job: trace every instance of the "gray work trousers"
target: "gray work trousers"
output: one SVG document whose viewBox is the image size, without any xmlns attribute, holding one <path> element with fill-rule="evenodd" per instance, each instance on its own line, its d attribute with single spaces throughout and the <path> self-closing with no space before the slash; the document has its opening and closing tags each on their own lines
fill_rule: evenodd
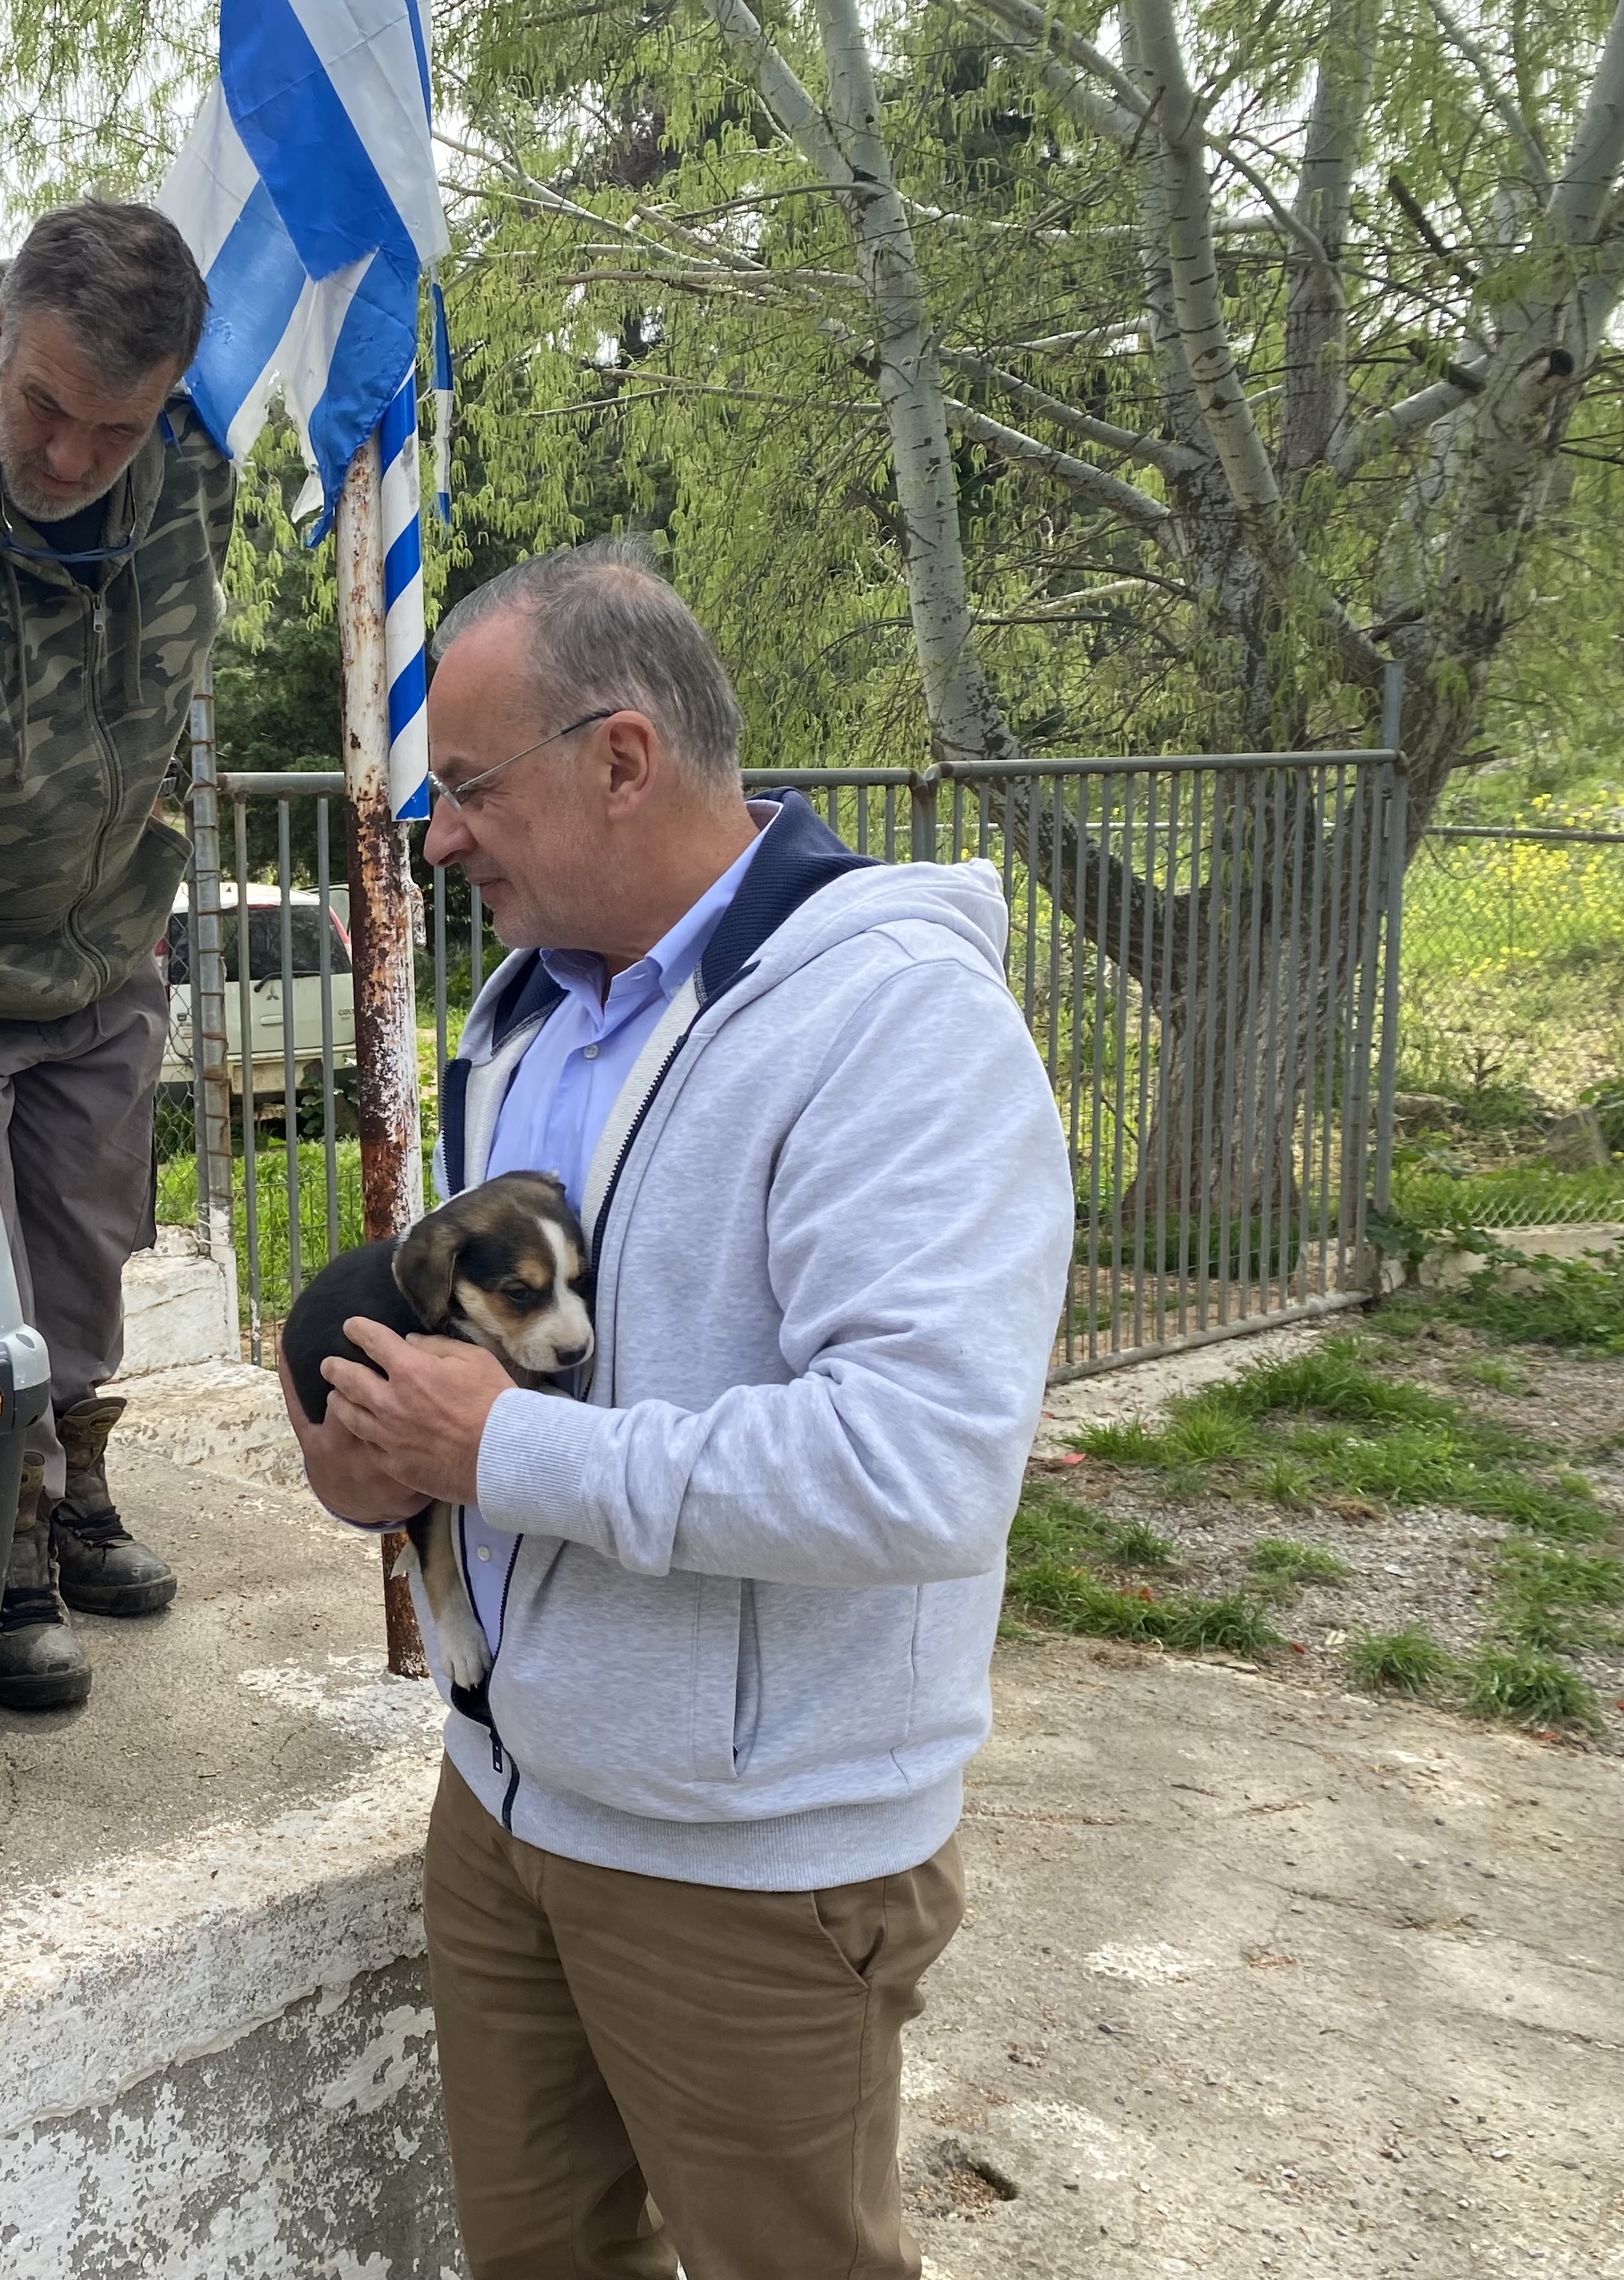
<svg viewBox="0 0 1624 2280">
<path fill-rule="evenodd" d="M 122 1272 L 133 1252 L 154 1243 L 153 1108 L 168 1024 L 168 992 L 155 959 L 144 960 L 127 982 L 81 1012 L 48 1022 L 0 1021 L 0 1203 L 26 1320 L 42 1332 L 50 1348 L 53 1407 L 68 1408 L 117 1373 L 123 1350 Z M 65 1460 L 50 1413 L 28 1436 L 27 1447 L 45 1462 L 44 1510 L 65 1494 Z"/>
</svg>

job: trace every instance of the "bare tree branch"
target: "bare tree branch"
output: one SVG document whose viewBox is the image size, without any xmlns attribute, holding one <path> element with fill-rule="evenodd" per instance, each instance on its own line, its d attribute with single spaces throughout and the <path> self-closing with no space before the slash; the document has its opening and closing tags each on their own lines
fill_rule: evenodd
<svg viewBox="0 0 1624 2280">
<path fill-rule="evenodd" d="M 1100 506 L 1105 507 L 1151 533 L 1164 532 L 1173 520 L 1171 511 L 1130 484 L 1034 437 L 1012 428 L 949 396 L 943 398 L 950 424 L 962 435 L 993 446 L 1009 458 L 1040 468 Z"/>
<path fill-rule="evenodd" d="M 1459 377 L 1446 377 L 1370 416 L 1346 434 L 1331 463 L 1337 476 L 1345 481 L 1374 455 L 1407 437 L 1423 432 L 1482 390 L 1488 363 L 1484 359 L 1478 366 L 1455 366 Z"/>
<path fill-rule="evenodd" d="M 968 350 L 943 348 L 938 352 L 943 366 L 978 379 L 1086 441 L 1154 466 L 1171 476 L 1191 472 L 1199 464 L 1197 455 L 1181 446 L 1096 420 L 997 365 L 994 361 Z"/>
</svg>

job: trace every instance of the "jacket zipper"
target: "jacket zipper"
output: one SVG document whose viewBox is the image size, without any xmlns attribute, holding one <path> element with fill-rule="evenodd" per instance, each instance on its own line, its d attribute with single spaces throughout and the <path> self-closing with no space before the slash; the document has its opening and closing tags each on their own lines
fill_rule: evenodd
<svg viewBox="0 0 1624 2280">
<path fill-rule="evenodd" d="M 516 1539 L 504 1580 L 496 1641 L 492 1652 L 492 1664 L 485 1682 L 484 1722 L 489 1730 L 492 1768 L 499 1776 L 505 1770 L 511 1775 L 501 1808 L 502 1823 L 511 1833 L 512 1807 L 520 1779 L 517 1763 L 509 1761 L 490 1707 L 489 1691 L 505 1632 L 506 1609 L 513 1575 L 523 1537 Z M 471 1606 L 475 1603 L 467 1568 L 464 1507 L 458 1508 L 458 1548 L 465 1586 Z"/>
<path fill-rule="evenodd" d="M 105 589 L 84 591 L 87 612 L 87 706 L 102 767 L 106 793 L 104 814 L 93 841 L 89 879 L 82 902 L 94 892 L 100 881 L 103 852 L 114 820 L 119 787 L 115 750 L 101 709 L 99 688 L 106 630 Z M 112 972 L 106 962 L 79 931 L 76 905 L 65 922 L 80 951 L 104 985 Z"/>
</svg>

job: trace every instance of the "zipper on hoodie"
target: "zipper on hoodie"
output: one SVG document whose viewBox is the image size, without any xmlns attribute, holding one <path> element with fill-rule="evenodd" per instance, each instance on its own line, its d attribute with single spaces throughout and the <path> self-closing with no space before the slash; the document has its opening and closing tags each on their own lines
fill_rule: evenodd
<svg viewBox="0 0 1624 2280">
<path fill-rule="evenodd" d="M 516 1538 L 504 1576 L 499 1612 L 497 1637 L 492 1650 L 492 1664 L 485 1682 L 485 1722 L 489 1732 L 492 1770 L 499 1776 L 506 1770 L 511 1774 L 501 1809 L 502 1824 L 512 1833 L 512 1811 L 520 1779 L 517 1763 L 509 1761 L 489 1705 L 489 1691 L 505 1632 L 506 1608 L 522 1538 Z M 458 1509 L 458 1549 L 465 1585 L 471 1606 L 475 1603 L 467 1569 L 464 1506 Z"/>
</svg>

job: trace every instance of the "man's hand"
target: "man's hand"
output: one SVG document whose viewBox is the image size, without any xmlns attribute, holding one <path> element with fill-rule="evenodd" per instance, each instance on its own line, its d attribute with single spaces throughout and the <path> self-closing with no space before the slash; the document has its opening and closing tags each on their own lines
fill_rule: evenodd
<svg viewBox="0 0 1624 2280">
<path fill-rule="evenodd" d="M 416 1336 L 404 1339 L 378 1322 L 353 1317 L 344 1323 L 345 1335 L 378 1366 L 376 1370 L 334 1357 L 322 1363 L 323 1374 L 333 1389 L 327 1416 L 357 1441 L 366 1444 L 389 1474 L 423 1498 L 462 1505 L 476 1501 L 478 1455 L 485 1422 L 496 1400 L 515 1383 L 497 1360 L 483 1349 L 456 1339 Z"/>
<path fill-rule="evenodd" d="M 411 1489 L 385 1467 L 375 1447 L 350 1433 L 339 1421 L 330 1402 L 326 1420 L 319 1427 L 310 1422 L 297 1399 L 285 1359 L 278 1352 L 278 1369 L 290 1422 L 301 1446 L 311 1486 L 320 1502 L 345 1520 L 371 1527 L 396 1526 L 422 1511 L 427 1497 Z"/>
</svg>

